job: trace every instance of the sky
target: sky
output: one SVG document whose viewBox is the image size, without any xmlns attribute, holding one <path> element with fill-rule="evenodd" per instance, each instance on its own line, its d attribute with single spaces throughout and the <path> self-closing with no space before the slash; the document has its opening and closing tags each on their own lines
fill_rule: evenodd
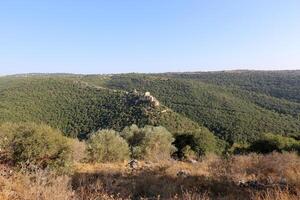
<svg viewBox="0 0 300 200">
<path fill-rule="evenodd" d="M 53 73 L 62 72 L 91 74 L 137 72 L 163 72 L 206 71 L 241 69 L 274 70 L 293 69 L 300 69 L 300 0 L 294 0 L 1 0 L 0 5 L 0 75 L 32 72 Z"/>
</svg>

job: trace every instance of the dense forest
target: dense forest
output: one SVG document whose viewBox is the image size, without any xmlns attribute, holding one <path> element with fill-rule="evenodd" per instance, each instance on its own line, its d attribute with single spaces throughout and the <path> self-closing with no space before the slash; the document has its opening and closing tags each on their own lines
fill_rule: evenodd
<svg viewBox="0 0 300 200">
<path fill-rule="evenodd" d="M 61 130 L 68 136 L 84 138 L 90 133 L 102 129 L 108 128 L 117 130 L 121 130 L 128 125 L 135 124 L 139 126 L 152 125 L 162 125 L 174 132 L 197 129 L 199 125 L 191 120 L 176 113 L 164 106 L 156 107 L 152 105 L 150 101 L 144 98 L 144 94 L 140 93 L 127 92 L 115 90 L 94 86 L 70 77 L 52 76 L 31 76 L 29 77 L 6 77 L 0 79 L 0 122 L 43 122 Z"/>
<path fill-rule="evenodd" d="M 131 74 L 109 75 L 83 75 L 61 74 L 36 74 L 0 77 L 0 122 L 12 121 L 16 122 L 23 121 L 44 122 L 63 131 L 66 135 L 85 138 L 87 134 L 105 128 L 111 128 L 118 131 L 132 124 L 136 124 L 141 127 L 147 125 L 162 125 L 173 133 L 186 132 L 202 128 L 206 128 L 220 138 L 230 143 L 246 143 L 254 141 L 264 133 L 270 132 L 277 134 L 299 138 L 300 132 L 300 71 L 261 72 L 253 71 L 230 71 L 226 72 L 165 73 L 161 74 Z M 153 106 L 149 100 L 145 99 L 144 93 L 149 91 L 160 102 L 160 106 Z"/>
<path fill-rule="evenodd" d="M 200 77 L 204 77 L 208 73 L 183 74 L 166 74 L 144 75 L 136 74 L 112 76 L 103 83 L 103 79 L 96 76 L 84 77 L 85 80 L 96 84 L 98 80 L 105 87 L 124 90 L 130 90 L 135 89 L 143 91 L 149 91 L 155 95 L 161 102 L 175 111 L 183 115 L 208 128 L 222 139 L 224 139 L 229 142 L 248 142 L 257 139 L 261 133 L 270 132 L 285 135 L 299 135 L 300 129 L 299 112 L 300 114 L 300 103 L 287 100 L 293 94 L 294 90 L 290 93 L 286 90 L 287 95 L 287 99 L 277 97 L 261 92 L 256 92 L 244 89 L 239 86 L 234 84 L 235 80 L 242 82 L 244 78 L 249 72 L 240 72 L 238 73 L 232 73 L 234 78 L 232 85 L 220 84 L 216 82 L 203 81 Z M 298 73 L 298 79 L 294 78 L 296 73 L 291 73 L 292 79 L 286 73 L 282 71 L 283 75 L 280 80 L 283 82 L 286 81 L 285 85 L 289 84 L 294 88 L 299 87 L 297 82 L 300 78 Z M 266 81 L 264 83 L 260 80 L 262 86 L 270 90 L 276 88 L 273 83 L 277 78 L 272 82 L 270 77 L 266 79 L 261 78 L 258 72 L 257 79 Z M 219 80 L 220 74 L 224 74 L 223 79 L 228 81 L 227 72 L 221 73 L 209 73 L 213 77 L 208 80 Z M 255 86 L 256 80 L 253 80 L 253 89 L 259 86 Z M 252 75 L 252 80 L 256 77 Z"/>
<path fill-rule="evenodd" d="M 240 70 L 235 70 L 233 71 L 216 72 L 196 73 L 167 74 L 164 74 L 168 76 L 185 79 L 192 79 L 197 80 L 208 83 L 217 84 L 217 85 L 235 87 L 246 90 L 265 94 L 271 96 L 296 102 L 300 103 L 300 96 L 299 92 L 300 88 L 300 70 L 282 71 L 262 71 Z"/>
</svg>

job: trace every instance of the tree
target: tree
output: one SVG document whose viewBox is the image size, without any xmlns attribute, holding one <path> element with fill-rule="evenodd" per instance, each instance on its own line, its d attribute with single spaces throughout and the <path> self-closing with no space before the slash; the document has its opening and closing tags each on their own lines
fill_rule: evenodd
<svg viewBox="0 0 300 200">
<path fill-rule="evenodd" d="M 267 133 L 265 133 L 261 138 L 253 142 L 249 147 L 249 151 L 261 153 L 269 153 L 275 151 L 279 152 L 286 151 L 296 151 L 300 152 L 300 142 L 294 139 L 294 138 L 282 136 L 277 134 Z"/>
<path fill-rule="evenodd" d="M 106 129 L 104 130 L 100 130 L 97 132 L 92 134 L 88 140 L 87 143 L 87 150 L 90 161 L 95 162 L 112 162 L 123 161 L 129 158 L 130 153 L 129 152 L 129 148 L 127 142 L 123 138 L 119 136 L 119 133 L 113 130 L 110 130 Z"/>
<path fill-rule="evenodd" d="M 192 150 L 193 151 L 199 156 L 205 155 L 209 153 L 215 153 L 220 151 L 219 149 L 217 140 L 215 136 L 210 132 L 206 129 L 198 129 L 198 130 L 191 132 L 178 134 L 174 143 L 177 149 L 178 149 L 177 154 L 179 158 L 187 158 L 188 156 L 187 154 L 186 156 L 187 150 L 187 148 L 190 152 Z"/>
<path fill-rule="evenodd" d="M 69 141 L 66 137 L 63 136 L 61 132 L 46 125 L 41 124 L 27 123 L 22 123 L 18 124 L 6 124 L 1 126 L 1 132 L 7 136 L 3 138 L 8 150 L 9 159 L 11 159 L 14 163 L 18 164 L 27 163 L 34 165 L 40 168 L 44 168 L 48 167 L 57 169 L 60 168 L 64 168 L 68 167 L 71 163 L 71 149 Z"/>
<path fill-rule="evenodd" d="M 170 155 L 175 151 L 175 147 L 172 144 L 174 141 L 172 134 L 163 127 L 146 126 L 143 128 L 139 128 L 135 125 L 131 125 L 133 126 L 128 127 L 123 130 L 121 134 L 128 142 L 130 146 L 132 152 L 132 156 L 135 158 L 153 160 L 158 160 L 170 158 Z"/>
</svg>

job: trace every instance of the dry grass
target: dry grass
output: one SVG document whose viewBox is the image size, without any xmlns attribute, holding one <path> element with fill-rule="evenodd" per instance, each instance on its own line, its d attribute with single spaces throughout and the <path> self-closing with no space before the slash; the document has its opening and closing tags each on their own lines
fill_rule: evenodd
<svg viewBox="0 0 300 200">
<path fill-rule="evenodd" d="M 262 155 L 252 154 L 248 155 L 234 156 L 228 159 L 218 159 L 210 165 L 211 176 L 216 177 L 220 179 L 226 179 L 232 181 L 237 182 L 241 180 L 247 181 L 254 180 L 271 184 L 278 183 L 285 183 L 296 188 L 300 188 L 300 160 L 299 156 L 295 153 L 273 153 L 266 155 Z"/>
<path fill-rule="evenodd" d="M 71 146 L 72 150 L 72 157 L 75 163 L 76 162 L 80 162 L 84 160 L 86 155 L 86 143 L 78 140 L 79 139 L 70 139 Z"/>
<path fill-rule="evenodd" d="M 268 200 L 275 200 L 300 199 L 300 159 L 298 155 L 291 153 L 275 153 L 263 156 L 254 154 L 239 156 L 234 156 L 227 159 L 222 159 L 215 156 L 210 156 L 195 164 L 176 161 L 166 161 L 158 163 L 154 163 L 140 162 L 138 169 L 133 171 L 129 169 L 126 163 L 94 164 L 76 164 L 75 169 L 76 173 L 70 177 L 64 176 L 56 176 L 50 173 L 43 171 L 22 174 L 19 172 L 10 173 L 5 175 L 4 169 L 0 168 L 0 199 L 40 199 L 44 200 L 57 199 L 84 200 L 89 199 L 94 200 L 149 199 L 167 199 L 202 200 L 215 199 L 227 200 L 231 199 Z M 255 181 L 264 185 L 262 187 L 256 187 L 252 185 L 240 187 L 239 183 L 240 182 Z M 183 170 L 189 174 L 185 176 L 177 176 L 177 173 Z"/>
<path fill-rule="evenodd" d="M 70 177 L 66 176 L 56 176 L 56 175 L 46 171 L 36 170 L 38 171 L 28 172 L 24 173 L 7 170 L 8 168 L 4 166 L 0 166 L 2 167 L 0 179 L 0 199 L 7 200 L 54 200 L 52 199 L 61 200 L 67 200 L 73 198 L 74 194 L 70 186 Z"/>
</svg>

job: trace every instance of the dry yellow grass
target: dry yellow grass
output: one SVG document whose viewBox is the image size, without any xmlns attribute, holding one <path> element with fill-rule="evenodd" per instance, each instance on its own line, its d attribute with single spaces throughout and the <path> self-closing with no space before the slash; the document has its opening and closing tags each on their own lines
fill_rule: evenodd
<svg viewBox="0 0 300 200">
<path fill-rule="evenodd" d="M 300 199 L 300 159 L 298 155 L 291 153 L 275 153 L 267 155 L 258 155 L 254 154 L 239 156 L 234 156 L 224 159 L 214 156 L 210 156 L 205 158 L 200 162 L 194 164 L 177 161 L 164 161 L 157 163 L 139 162 L 139 166 L 136 170 L 132 170 L 128 167 L 126 162 L 122 163 L 93 164 L 81 163 L 75 164 L 75 174 L 71 176 L 57 176 L 53 174 L 42 171 L 38 171 L 33 173 L 24 173 L 16 172 L 5 174 L 4 169 L 0 167 L 0 199 L 27 200 L 48 200 L 52 199 L 65 200 L 94 200 L 101 199 L 105 200 L 148 199 L 175 199 L 200 200 L 217 199 L 228 200 L 235 199 L 264 200 L 275 200 Z M 252 185 L 240 187 L 239 182 L 240 180 L 247 181 L 255 181 L 265 184 L 267 187 L 257 187 Z M 186 176 L 177 176 L 178 171 L 184 171 L 188 173 Z"/>
<path fill-rule="evenodd" d="M 212 163 L 210 167 L 211 176 L 213 177 L 226 178 L 236 182 L 240 180 L 246 180 L 244 181 L 255 180 L 273 183 L 285 182 L 298 188 L 300 188 L 300 160 L 299 156 L 295 153 L 273 153 L 266 155 L 260 155 L 254 154 L 237 156 L 233 156 L 228 159 L 219 159 Z"/>
<path fill-rule="evenodd" d="M 285 190 L 271 190 L 273 191 L 260 192 L 254 193 L 251 198 L 254 200 L 298 200 L 300 199 L 299 195 L 291 194 L 289 191 Z"/>
<path fill-rule="evenodd" d="M 63 200 L 72 199 L 74 196 L 74 191 L 72 191 L 70 183 L 70 177 L 66 176 L 57 176 L 54 174 L 44 171 L 37 171 L 29 173 L 13 172 L 9 173 L 2 170 L 0 178 L 0 199 L 7 200 L 59 200 Z"/>
</svg>

